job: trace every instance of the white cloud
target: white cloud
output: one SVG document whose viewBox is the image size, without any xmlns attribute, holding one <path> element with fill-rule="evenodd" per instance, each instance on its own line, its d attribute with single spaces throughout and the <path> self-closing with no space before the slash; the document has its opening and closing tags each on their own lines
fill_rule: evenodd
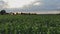
<svg viewBox="0 0 60 34">
<path fill-rule="evenodd" d="M 0 1 L 0 9 L 2 9 L 6 8 L 6 2 L 5 2 L 1 0 Z"/>
<path fill-rule="evenodd" d="M 6 3 L 8 1 L 8 5 L 11 7 L 8 8 L 17 8 L 21 9 L 22 6 L 23 8 L 22 7 L 23 10 L 21 11 L 27 11 L 25 10 L 30 11 L 34 11 L 47 10 L 51 10 L 60 9 L 60 0 L 9 0 L 5 0 Z"/>
<path fill-rule="evenodd" d="M 37 2 L 35 3 L 33 4 L 37 6 L 39 5 L 41 5 L 43 4 L 39 2 Z"/>
<path fill-rule="evenodd" d="M 20 6 L 20 8 L 26 5 L 32 4 L 32 3 L 36 1 L 37 0 L 5 0 L 3 1 L 8 2 L 9 8 L 19 8 Z"/>
</svg>

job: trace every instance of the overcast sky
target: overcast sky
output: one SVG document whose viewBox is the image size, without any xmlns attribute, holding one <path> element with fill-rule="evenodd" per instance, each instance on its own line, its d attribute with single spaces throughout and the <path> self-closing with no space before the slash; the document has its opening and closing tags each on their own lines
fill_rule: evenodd
<svg viewBox="0 0 60 34">
<path fill-rule="evenodd" d="M 18 8 L 29 11 L 34 11 L 47 10 L 55 10 L 60 9 L 60 0 L 3 0 L 4 1 L 3 3 L 1 0 L 0 1 L 0 7 L 2 3 L 3 6 L 4 3 L 5 2 L 6 3 L 4 4 L 8 4 L 7 7 L 8 8 Z"/>
</svg>

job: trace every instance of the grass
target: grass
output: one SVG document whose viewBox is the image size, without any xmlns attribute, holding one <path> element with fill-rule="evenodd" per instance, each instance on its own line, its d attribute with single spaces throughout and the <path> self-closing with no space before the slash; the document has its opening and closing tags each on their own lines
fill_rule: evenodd
<svg viewBox="0 0 60 34">
<path fill-rule="evenodd" d="M 0 15 L 0 34 L 60 34 L 60 15 Z"/>
</svg>

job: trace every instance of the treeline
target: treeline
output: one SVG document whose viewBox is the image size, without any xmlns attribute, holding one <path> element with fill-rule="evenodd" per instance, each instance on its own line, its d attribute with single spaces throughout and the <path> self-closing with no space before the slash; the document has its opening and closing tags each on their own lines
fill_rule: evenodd
<svg viewBox="0 0 60 34">
<path fill-rule="evenodd" d="M 6 10 L 1 10 L 0 13 L 0 15 L 37 15 L 37 13 L 26 13 L 20 12 L 22 13 L 17 12 L 13 12 L 7 13 Z M 45 14 L 46 15 L 53 15 L 55 14 Z M 60 13 L 56 14 L 55 15 L 60 15 Z M 43 15 L 44 15 L 44 14 L 43 14 Z"/>
<path fill-rule="evenodd" d="M 20 12 L 22 13 L 14 12 L 7 13 L 6 10 L 1 10 L 0 13 L 2 15 L 10 14 L 11 15 L 21 15 L 19 14 L 24 15 L 38 15 L 35 13 L 26 13 Z"/>
</svg>

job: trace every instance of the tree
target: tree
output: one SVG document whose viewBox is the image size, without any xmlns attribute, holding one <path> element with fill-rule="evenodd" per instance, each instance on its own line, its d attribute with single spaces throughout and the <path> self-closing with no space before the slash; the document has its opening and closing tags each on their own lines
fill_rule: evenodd
<svg viewBox="0 0 60 34">
<path fill-rule="evenodd" d="M 1 15 L 6 14 L 6 11 L 5 10 L 1 10 L 0 13 Z"/>
</svg>

